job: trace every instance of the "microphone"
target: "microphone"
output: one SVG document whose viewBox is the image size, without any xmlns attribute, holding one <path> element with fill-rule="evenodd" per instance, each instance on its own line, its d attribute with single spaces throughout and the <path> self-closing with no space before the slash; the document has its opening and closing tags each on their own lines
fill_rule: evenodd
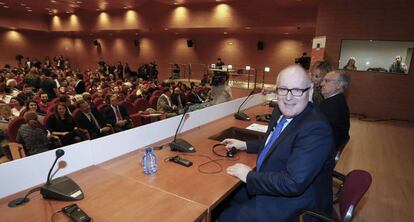
<svg viewBox="0 0 414 222">
<path fill-rule="evenodd" d="M 246 114 L 245 113 L 240 111 L 242 106 L 244 105 L 244 104 L 250 97 L 255 91 L 256 90 L 252 90 L 248 96 L 246 98 L 241 104 L 238 109 L 237 113 L 234 114 L 234 117 L 239 120 L 248 121 L 250 121 L 250 117 Z"/>
<path fill-rule="evenodd" d="M 56 158 L 48 174 L 46 184 L 40 188 L 40 192 L 45 199 L 51 199 L 67 201 L 72 201 L 81 200 L 84 198 L 84 194 L 80 188 L 73 180 L 66 176 L 64 176 L 51 180 L 51 173 L 58 159 L 64 155 L 64 150 L 58 148 L 55 153 L 56 154 Z"/>
<path fill-rule="evenodd" d="M 50 179 L 51 179 L 50 177 L 52 170 L 54 167 L 58 159 L 64 155 L 64 150 L 60 149 L 57 149 L 55 153 L 56 154 L 56 158 L 50 170 L 49 171 L 47 178 L 47 182 L 46 185 L 50 185 Z"/>
<path fill-rule="evenodd" d="M 179 124 L 175 133 L 174 140 L 170 143 L 169 144 L 171 151 L 189 152 L 195 152 L 195 150 L 193 146 L 188 142 L 183 139 L 177 139 L 177 136 L 183 120 L 187 112 L 188 112 L 189 106 L 185 106 L 184 109 L 181 120 L 180 120 Z"/>
<path fill-rule="evenodd" d="M 83 193 L 77 184 L 72 180 L 66 176 L 60 177 L 54 180 L 51 180 L 50 176 L 53 169 L 58 159 L 64 155 L 64 150 L 58 148 L 55 153 L 56 154 L 56 158 L 48 174 L 46 184 L 42 187 L 37 187 L 32 189 L 22 198 L 18 198 L 8 203 L 8 207 L 15 207 L 26 204 L 30 199 L 27 197 L 32 193 L 38 191 L 42 194 L 44 198 L 49 199 L 63 200 L 67 201 L 74 200 L 80 200 L 84 198 Z"/>
</svg>

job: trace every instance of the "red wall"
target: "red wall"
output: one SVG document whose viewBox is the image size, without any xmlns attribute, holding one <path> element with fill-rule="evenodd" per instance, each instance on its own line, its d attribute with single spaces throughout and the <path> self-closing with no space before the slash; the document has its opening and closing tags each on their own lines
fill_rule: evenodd
<svg viewBox="0 0 414 222">
<path fill-rule="evenodd" d="M 295 57 L 299 57 L 303 51 L 309 51 L 311 44 L 311 37 L 289 38 L 284 36 L 272 35 L 240 34 L 236 35 L 212 34 L 207 33 L 199 34 L 184 34 L 176 35 L 172 33 L 167 34 L 157 33 L 145 34 L 139 38 L 139 47 L 134 46 L 135 34 L 119 33 L 88 36 L 76 36 L 63 33 L 49 33 L 33 31 L 3 30 L 0 34 L 0 47 L 4 53 L 0 53 L 0 65 L 8 63 L 16 66 L 15 55 L 20 54 L 31 57 L 35 57 L 41 60 L 47 55 L 52 57 L 61 54 L 70 59 L 73 68 L 78 67 L 82 69 L 95 68 L 101 55 L 107 62 L 114 63 L 118 61 L 128 62 L 132 68 L 136 69 L 139 64 L 156 61 L 159 65 L 161 79 L 169 77 L 169 63 L 181 63 L 204 64 L 216 63 L 216 57 L 221 57 L 226 64 L 231 64 L 235 67 L 244 67 L 248 65 L 258 69 L 260 74 L 265 66 L 271 67 L 271 72 L 265 81 L 271 83 L 275 82 L 276 73 L 285 66 L 293 63 Z M 97 48 L 92 43 L 95 38 L 101 43 L 102 54 L 98 55 Z M 257 50 L 257 40 L 264 40 L 265 48 L 261 51 Z M 201 78 L 202 73 L 196 71 L 196 65 L 194 65 L 193 78 Z M 194 48 L 188 48 L 186 42 L 190 37 L 194 42 Z"/>
<path fill-rule="evenodd" d="M 385 0 L 366 0 L 362 1 L 354 0 L 322 0 L 318 12 L 316 34 L 318 36 L 326 36 L 327 40 L 326 45 L 326 56 L 337 68 L 339 59 L 341 39 L 347 39 L 401 40 L 408 41 L 414 41 L 413 22 L 414 1 L 398 0 L 391 1 Z M 372 117 L 405 119 L 414 120 L 414 70 L 411 65 L 408 75 L 401 75 L 366 72 L 362 72 L 350 71 L 351 82 L 348 94 L 348 101 L 351 111 L 355 113 L 362 113 Z"/>
</svg>

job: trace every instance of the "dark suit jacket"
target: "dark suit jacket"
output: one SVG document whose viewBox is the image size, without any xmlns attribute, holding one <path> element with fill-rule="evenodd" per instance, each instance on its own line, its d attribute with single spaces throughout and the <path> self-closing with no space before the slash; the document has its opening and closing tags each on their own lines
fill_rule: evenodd
<svg viewBox="0 0 414 222">
<path fill-rule="evenodd" d="M 324 100 L 319 106 L 320 111 L 325 115 L 329 122 L 332 128 L 336 147 L 341 144 L 349 137 L 350 121 L 350 116 L 349 111 L 346 100 L 345 95 L 341 93 Z"/>
<path fill-rule="evenodd" d="M 100 126 L 100 128 L 95 127 L 97 126 L 91 121 L 90 122 L 88 118 L 83 112 L 79 112 L 79 113 L 76 117 L 76 121 L 79 125 L 80 128 L 88 130 L 89 133 L 92 139 L 102 136 L 102 135 L 99 129 L 105 126 L 105 122 L 103 120 L 102 116 L 97 112 L 93 110 L 92 109 L 92 113 L 99 124 Z"/>
<path fill-rule="evenodd" d="M 109 105 L 105 107 L 102 112 L 103 117 L 106 123 L 110 124 L 114 127 L 115 127 L 116 121 L 116 115 L 113 109 L 110 105 Z M 130 119 L 128 115 L 127 111 L 124 106 L 119 106 L 120 113 L 122 118 L 122 120 L 128 120 Z"/>
<path fill-rule="evenodd" d="M 328 213 L 330 215 L 332 207 L 332 174 L 334 161 L 333 148 L 333 136 L 328 122 L 319 111 L 312 103 L 308 103 L 304 111 L 293 119 L 282 132 L 267 154 L 262 164 L 260 172 L 253 171 L 249 172 L 247 176 L 246 187 L 248 194 L 253 197 L 243 205 L 241 211 L 245 212 L 239 216 L 238 221 L 263 221 L 284 222 L 298 221 L 298 214 L 301 209 L 308 208 Z M 259 141 L 247 141 L 247 152 L 256 152 L 260 153 L 264 147 L 266 139 Z M 278 108 L 275 108 L 270 121 L 268 130 L 265 139 L 276 124 L 281 114 Z M 253 215 L 254 219 L 239 218 L 244 215 Z"/>
<path fill-rule="evenodd" d="M 81 94 L 85 92 L 86 90 L 85 82 L 83 80 L 81 81 L 77 84 L 76 83 L 75 90 L 77 94 Z"/>
</svg>

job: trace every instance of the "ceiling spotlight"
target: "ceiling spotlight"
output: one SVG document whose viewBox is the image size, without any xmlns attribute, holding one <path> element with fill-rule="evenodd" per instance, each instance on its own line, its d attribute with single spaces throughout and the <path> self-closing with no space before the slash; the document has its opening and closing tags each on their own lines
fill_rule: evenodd
<svg viewBox="0 0 414 222">
<path fill-rule="evenodd" d="M 168 29 L 169 28 L 165 28 L 163 29 L 167 31 Z"/>
<path fill-rule="evenodd" d="M 76 1 L 77 4 L 82 4 L 84 2 L 80 1 Z"/>
<path fill-rule="evenodd" d="M 290 33 L 286 32 L 282 34 L 287 35 Z"/>
<path fill-rule="evenodd" d="M 244 28 L 247 30 L 250 30 L 252 28 L 248 26 Z"/>
<path fill-rule="evenodd" d="M 227 35 L 229 33 L 227 32 L 223 32 L 224 35 Z"/>
<path fill-rule="evenodd" d="M 2 6 L 5 8 L 9 8 L 10 7 L 6 5 Z"/>
<path fill-rule="evenodd" d="M 5 5 L 5 3 L 4 2 L 0 2 L 0 5 Z"/>
<path fill-rule="evenodd" d="M 24 7 L 25 6 L 27 5 L 23 3 L 19 4 Z"/>
<path fill-rule="evenodd" d="M 51 0 L 51 3 L 56 3 L 56 0 Z"/>
<path fill-rule="evenodd" d="M 32 12 L 32 10 L 30 9 L 26 10 L 29 12 Z"/>
</svg>

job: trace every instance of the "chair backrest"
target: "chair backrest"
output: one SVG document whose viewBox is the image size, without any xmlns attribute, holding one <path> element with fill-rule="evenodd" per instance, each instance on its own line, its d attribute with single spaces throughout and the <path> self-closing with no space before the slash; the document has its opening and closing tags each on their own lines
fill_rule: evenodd
<svg viewBox="0 0 414 222">
<path fill-rule="evenodd" d="M 138 97 L 136 94 L 136 91 L 131 92 L 127 97 L 127 100 L 131 102 L 131 103 L 135 101 Z"/>
<path fill-rule="evenodd" d="M 103 109 L 108 106 L 110 105 L 103 103 L 97 106 L 97 110 L 101 113 L 102 113 Z"/>
<path fill-rule="evenodd" d="M 336 164 L 339 160 L 342 153 L 345 147 L 349 141 L 350 140 L 350 136 L 348 135 L 346 139 L 340 144 L 336 147 L 335 163 Z"/>
<path fill-rule="evenodd" d="M 82 111 L 78 108 L 77 108 L 72 112 L 72 116 L 75 121 L 77 125 L 78 127 L 79 125 L 79 123 L 77 121 L 77 117 L 80 113 Z"/>
<path fill-rule="evenodd" d="M 17 117 L 15 118 L 9 122 L 8 127 L 8 133 L 10 142 L 16 142 L 17 133 L 21 125 L 25 123 L 25 121 L 23 117 Z"/>
<path fill-rule="evenodd" d="M 46 115 L 43 120 L 43 127 L 44 125 L 46 129 L 47 128 L 47 124 L 48 122 L 54 114 L 54 113 L 51 112 L 51 113 L 46 114 Z"/>
<path fill-rule="evenodd" d="M 104 103 L 104 99 L 99 97 L 97 99 L 96 97 L 93 101 L 93 103 L 97 106 L 98 106 Z"/>
<path fill-rule="evenodd" d="M 156 110 L 157 110 L 157 104 L 159 96 L 152 96 L 149 101 L 149 103 L 150 107 Z"/>
<path fill-rule="evenodd" d="M 134 105 L 130 102 L 126 101 L 122 101 L 119 105 L 124 107 L 126 110 L 129 116 L 137 112 L 137 111 Z"/>
<path fill-rule="evenodd" d="M 148 101 L 144 98 L 139 98 L 135 100 L 134 105 L 137 111 L 145 111 L 148 107 L 149 109 L 150 105 Z"/>
<path fill-rule="evenodd" d="M 150 96 L 152 97 L 156 96 L 160 96 L 162 94 L 162 90 L 158 90 L 160 89 L 153 91 L 152 95 Z"/>
<path fill-rule="evenodd" d="M 347 174 L 343 186 L 339 195 L 340 221 L 345 222 L 351 221 L 353 216 L 353 212 L 359 202 L 369 188 L 372 182 L 372 178 L 370 174 L 366 171 L 362 170 L 354 170 Z"/>
</svg>

